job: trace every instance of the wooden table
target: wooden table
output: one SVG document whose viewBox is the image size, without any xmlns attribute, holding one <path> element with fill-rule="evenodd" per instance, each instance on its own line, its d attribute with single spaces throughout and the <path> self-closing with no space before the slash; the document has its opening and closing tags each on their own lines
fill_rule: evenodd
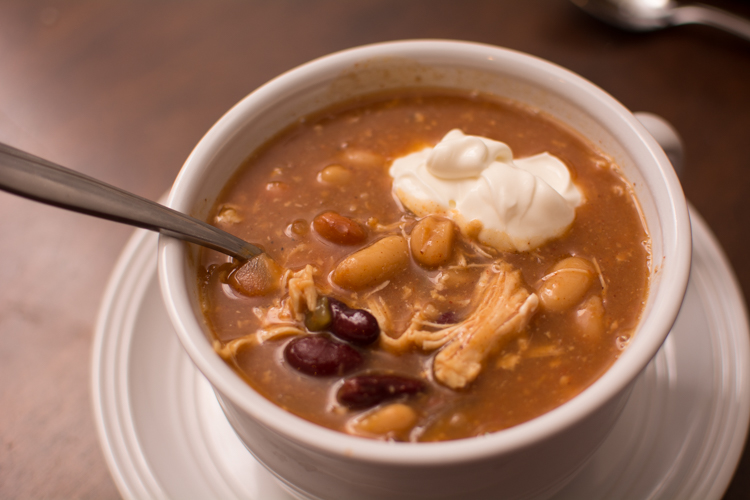
<svg viewBox="0 0 750 500">
<path fill-rule="evenodd" d="M 152 199 L 165 193 L 193 146 L 226 109 L 269 78 L 308 60 L 341 49 L 372 42 L 410 38 L 446 38 L 479 41 L 524 51 L 566 66 L 604 88 L 631 109 L 659 113 L 677 128 L 686 143 L 685 192 L 715 232 L 731 261 L 746 295 L 750 294 L 750 44 L 705 26 L 680 27 L 653 34 L 628 34 L 598 23 L 564 0 L 409 0 L 313 0 L 178 2 L 133 2 L 6 0 L 0 3 L 0 140 Z M 0 192 L 0 498 L 118 498 L 97 441 L 91 411 L 90 362 L 94 322 L 109 273 L 132 230 L 128 227 L 62 211 Z M 750 454 L 746 452 L 725 499 L 750 498 Z M 750 4 L 725 0 L 712 2 L 750 18 Z"/>
</svg>

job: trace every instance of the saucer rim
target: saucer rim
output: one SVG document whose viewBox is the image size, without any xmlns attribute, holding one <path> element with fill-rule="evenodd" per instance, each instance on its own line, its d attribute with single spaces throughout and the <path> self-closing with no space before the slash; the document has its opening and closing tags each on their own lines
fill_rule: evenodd
<svg viewBox="0 0 750 500">
<path fill-rule="evenodd" d="M 106 403 L 106 379 L 100 375 L 115 358 L 128 359 L 130 343 L 115 342 L 106 336 L 126 330 L 123 324 L 132 323 L 139 313 L 141 300 L 146 288 L 151 284 L 157 271 L 157 236 L 144 230 L 137 230 L 125 246 L 111 275 L 100 309 L 96 325 L 92 359 L 92 402 L 100 445 L 116 486 L 124 498 L 168 498 L 167 494 L 149 468 L 148 459 L 138 447 L 128 446 L 128 441 L 137 443 L 137 431 L 131 420 L 124 428 L 112 427 L 111 417 L 116 410 Z M 720 499 L 731 481 L 743 451 L 750 418 L 750 376 L 747 369 L 742 369 L 742 363 L 750 362 L 750 345 L 747 314 L 739 285 L 720 246 L 704 221 L 694 208 L 690 207 L 694 244 L 709 254 L 710 268 L 716 268 L 730 279 L 724 285 L 731 302 L 735 302 L 732 316 L 720 318 L 735 326 L 728 332 L 738 349 L 734 353 L 735 368 L 739 368 L 739 376 L 735 377 L 741 393 L 740 404 L 734 411 L 735 426 L 731 427 L 734 438 L 722 450 L 723 461 L 718 470 L 713 467 L 703 467 L 713 474 L 709 498 Z M 742 439 L 736 439 L 738 430 L 743 431 Z M 128 390 L 118 396 L 127 398 Z M 717 462 L 715 453 L 712 462 Z"/>
</svg>

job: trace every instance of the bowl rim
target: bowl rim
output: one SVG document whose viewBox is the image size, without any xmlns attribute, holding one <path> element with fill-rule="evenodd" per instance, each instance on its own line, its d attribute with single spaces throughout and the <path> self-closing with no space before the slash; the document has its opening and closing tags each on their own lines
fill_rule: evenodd
<svg viewBox="0 0 750 500">
<path fill-rule="evenodd" d="M 471 42 L 448 40 L 402 40 L 365 45 L 337 52 L 311 61 L 286 72 L 258 88 L 240 101 L 218 120 L 194 148 L 177 177 L 166 203 L 172 208 L 187 212 L 190 208 L 183 194 L 197 170 L 207 168 L 206 161 L 224 146 L 254 107 L 324 72 L 337 74 L 363 60 L 395 54 L 409 58 L 429 54 L 485 58 L 505 64 L 513 64 L 557 80 L 571 92 L 585 92 L 588 99 L 607 114 L 620 120 L 622 134 L 630 134 L 644 145 L 652 163 L 658 167 L 671 210 L 674 220 L 662 221 L 662 232 L 674 236 L 669 242 L 665 236 L 663 254 L 675 256 L 667 265 L 660 264 L 660 297 L 653 297 L 660 313 L 643 321 L 632 343 L 609 369 L 585 390 L 564 404 L 538 417 L 513 427 L 480 437 L 432 443 L 403 443 L 383 442 L 345 434 L 311 423 L 284 410 L 267 400 L 248 385 L 216 354 L 194 316 L 188 295 L 183 263 L 187 257 L 186 244 L 167 236 L 160 236 L 158 261 L 160 286 L 167 311 L 181 343 L 193 362 L 216 390 L 263 426 L 304 446 L 329 455 L 345 455 L 347 459 L 373 463 L 387 463 L 406 466 L 445 465 L 478 460 L 508 453 L 539 443 L 580 422 L 627 389 L 656 353 L 666 337 L 679 311 L 689 275 L 691 240 L 689 218 L 684 194 L 669 161 L 654 139 L 628 110 L 605 91 L 574 73 L 551 62 L 510 49 Z"/>
</svg>

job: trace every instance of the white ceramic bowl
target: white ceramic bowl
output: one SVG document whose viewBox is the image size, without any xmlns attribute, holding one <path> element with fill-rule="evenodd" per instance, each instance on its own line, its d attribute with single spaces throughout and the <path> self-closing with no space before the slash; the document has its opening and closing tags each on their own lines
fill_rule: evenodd
<svg viewBox="0 0 750 500">
<path fill-rule="evenodd" d="M 548 498 L 574 476 L 605 438 L 627 399 L 633 382 L 661 346 L 675 319 L 687 285 L 692 241 L 686 204 L 678 181 L 664 153 L 633 115 L 613 98 L 589 82 L 560 67 L 528 55 L 496 47 L 463 42 L 427 40 L 383 43 L 346 50 L 311 62 L 283 74 L 247 96 L 218 121 L 194 149 L 175 182 L 168 202 L 172 208 L 205 219 L 220 189 L 248 154 L 294 120 L 340 100 L 383 89 L 422 86 L 482 91 L 526 103 L 558 118 L 585 136 L 615 160 L 635 187 L 652 239 L 653 262 L 649 297 L 637 332 L 626 351 L 602 377 L 573 400 L 529 422 L 483 437 L 439 443 L 385 443 L 337 433 L 291 415 L 256 393 L 231 370 L 212 349 L 210 335 L 197 305 L 196 248 L 162 236 L 159 251 L 159 276 L 166 307 L 185 350 L 213 386 L 230 423 L 251 452 L 293 493 L 304 498 L 339 499 Z"/>
</svg>

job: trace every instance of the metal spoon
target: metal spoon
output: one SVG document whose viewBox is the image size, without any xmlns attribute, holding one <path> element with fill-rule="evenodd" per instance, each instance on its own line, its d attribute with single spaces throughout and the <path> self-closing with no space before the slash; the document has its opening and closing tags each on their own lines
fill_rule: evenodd
<svg viewBox="0 0 750 500">
<path fill-rule="evenodd" d="M 571 0 L 580 8 L 603 21 L 618 27 L 633 31 L 648 31 L 673 26 L 687 24 L 702 24 L 721 29 L 750 41 L 750 21 L 722 10 L 707 6 L 699 5 L 692 5 L 680 6 L 673 0 Z"/>
<path fill-rule="evenodd" d="M 0 189 L 40 202 L 78 212 L 159 232 L 166 235 L 207 247 L 243 260 L 247 260 L 262 253 L 261 249 L 211 225 L 151 201 L 4 144 L 0 143 Z"/>
</svg>

